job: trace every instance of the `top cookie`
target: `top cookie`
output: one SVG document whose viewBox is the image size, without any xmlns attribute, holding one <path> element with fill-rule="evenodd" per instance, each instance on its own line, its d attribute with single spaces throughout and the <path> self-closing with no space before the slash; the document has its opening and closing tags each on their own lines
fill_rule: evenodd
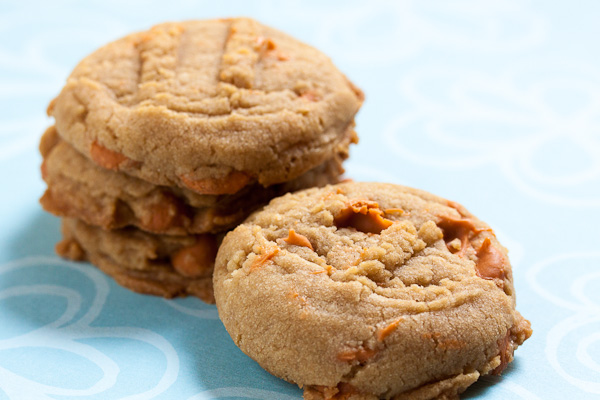
<svg viewBox="0 0 600 400">
<path fill-rule="evenodd" d="M 356 142 L 353 119 L 363 100 L 363 95 L 321 52 L 282 33 L 250 19 L 240 18 L 160 24 L 147 31 L 130 35 L 104 46 L 84 59 L 73 71 L 61 93 L 49 106 L 48 114 L 55 117 L 58 133 L 81 152 L 105 168 L 122 171 L 156 184 L 185 187 L 204 194 L 233 194 L 249 183 L 257 181 L 266 186 L 292 179 L 331 158 L 339 144 L 350 137 Z"/>
</svg>

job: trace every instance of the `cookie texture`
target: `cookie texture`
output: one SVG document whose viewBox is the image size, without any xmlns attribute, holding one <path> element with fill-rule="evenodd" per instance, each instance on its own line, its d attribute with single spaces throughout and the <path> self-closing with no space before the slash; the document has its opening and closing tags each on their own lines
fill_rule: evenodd
<svg viewBox="0 0 600 400">
<path fill-rule="evenodd" d="M 511 269 L 506 250 L 497 240 L 490 227 L 472 215 L 462 206 L 422 191 L 396 185 L 373 183 L 345 183 L 318 189 L 310 189 L 277 198 L 226 236 L 217 255 L 214 276 L 215 297 L 220 317 L 235 343 L 270 373 L 304 387 L 305 399 L 453 399 L 484 374 L 500 374 L 512 359 L 514 350 L 531 335 L 530 324 L 516 311 Z"/>
<path fill-rule="evenodd" d="M 228 19 L 161 24 L 147 31 L 130 35 L 107 45 L 85 58 L 73 71 L 61 93 L 48 107 L 49 115 L 54 116 L 57 130 L 64 140 L 97 164 L 107 169 L 120 171 L 158 185 L 182 187 L 203 194 L 232 194 L 255 182 L 266 186 L 294 179 L 331 159 L 339 145 L 351 137 L 355 142 L 354 117 L 362 102 L 364 96 L 321 52 L 280 32 L 250 19 Z"/>
<path fill-rule="evenodd" d="M 349 141 L 341 145 L 336 154 L 325 162 L 291 181 L 266 187 L 256 184 L 249 185 L 233 195 L 202 195 L 187 189 L 155 185 L 119 172 L 105 169 L 92 162 L 59 137 L 55 129 L 51 126 L 42 137 L 40 149 L 44 157 L 42 175 L 48 187 L 40 201 L 45 210 L 59 216 L 76 218 L 105 229 L 115 229 L 131 226 L 153 233 L 180 235 L 223 232 L 234 227 L 245 219 L 255 209 L 265 204 L 271 199 L 287 192 L 310 187 L 336 183 L 343 172 L 342 162 L 347 156 Z"/>
<path fill-rule="evenodd" d="M 140 293 L 156 295 L 169 298 L 178 296 L 193 295 L 209 303 L 214 302 L 212 286 L 212 271 L 220 237 L 211 234 L 181 236 L 153 235 L 133 228 L 107 231 L 73 218 L 63 218 L 62 223 L 63 240 L 56 245 L 56 252 L 63 257 L 78 261 L 88 260 L 123 286 Z"/>
</svg>

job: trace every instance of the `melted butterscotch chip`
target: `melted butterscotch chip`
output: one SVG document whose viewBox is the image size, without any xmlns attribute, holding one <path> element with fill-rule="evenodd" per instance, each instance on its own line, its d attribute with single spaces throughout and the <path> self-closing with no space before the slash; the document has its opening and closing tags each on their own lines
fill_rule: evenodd
<svg viewBox="0 0 600 400">
<path fill-rule="evenodd" d="M 233 171 L 223 178 L 216 178 L 194 179 L 184 175 L 179 177 L 186 187 L 200 194 L 211 195 L 232 194 L 236 193 L 250 182 L 250 176 L 240 171 Z"/>
<path fill-rule="evenodd" d="M 307 237 L 303 235 L 299 234 L 296 233 L 294 229 L 289 229 L 288 237 L 283 239 L 286 242 L 292 245 L 301 246 L 309 248 L 311 250 L 313 250 L 313 247 Z"/>
<path fill-rule="evenodd" d="M 175 198 L 167 196 L 160 199 L 162 200 L 158 203 L 153 204 L 148 207 L 148 212 L 142 216 L 141 223 L 144 229 L 153 232 L 163 232 L 174 226 L 182 225 L 182 214 Z"/>
<path fill-rule="evenodd" d="M 376 354 L 376 350 L 373 349 L 360 347 L 360 348 L 346 350 L 341 352 L 337 356 L 338 360 L 345 362 L 350 362 L 357 361 L 360 363 L 365 363 L 370 359 Z"/>
<path fill-rule="evenodd" d="M 270 260 L 279 252 L 279 248 L 274 246 L 269 248 L 261 255 L 256 257 L 250 267 L 250 272 L 252 272 L 258 269 L 263 265 Z"/>
<path fill-rule="evenodd" d="M 266 38 L 262 36 L 260 36 L 256 38 L 256 46 L 257 50 L 262 51 L 270 51 L 275 50 L 277 46 L 271 38 Z"/>
<path fill-rule="evenodd" d="M 391 214 L 404 215 L 405 211 L 403 209 L 399 208 L 389 208 L 384 210 L 384 212 L 387 214 Z"/>
<path fill-rule="evenodd" d="M 118 152 L 109 149 L 99 144 L 98 142 L 94 141 L 91 146 L 90 153 L 92 160 L 102 167 L 112 170 L 118 170 L 119 166 L 123 163 L 129 160 L 129 158 Z"/>
<path fill-rule="evenodd" d="M 493 246 L 489 238 L 486 238 L 477 252 L 478 259 L 476 265 L 476 271 L 477 275 L 484 279 L 497 279 L 504 280 L 506 276 L 505 271 L 505 265 L 507 265 L 507 261 L 504 255 L 497 248 Z"/>
<path fill-rule="evenodd" d="M 379 207 L 378 203 L 366 200 L 354 200 L 335 217 L 334 224 L 339 228 L 346 228 L 351 227 L 366 233 L 380 234 L 385 229 L 392 225 L 393 221 L 383 218 L 383 212 Z"/>
<path fill-rule="evenodd" d="M 461 245 L 457 255 L 463 256 L 467 248 L 470 244 L 470 240 L 472 236 L 487 229 L 478 228 L 474 225 L 472 220 L 467 218 L 463 219 L 459 219 L 446 216 L 441 216 L 437 226 L 442 230 L 444 239 L 450 251 L 456 253 L 457 251 L 457 247 L 453 241 L 459 238 Z"/>
<path fill-rule="evenodd" d="M 217 250 L 217 244 L 213 235 L 199 235 L 195 244 L 191 246 L 185 247 L 176 252 L 171 258 L 172 265 L 177 272 L 184 276 L 194 278 L 207 275 L 212 271 Z"/>
<path fill-rule="evenodd" d="M 377 340 L 381 342 L 393 332 L 397 329 L 398 325 L 403 319 L 404 318 L 400 317 L 382 329 L 378 330 L 377 333 Z"/>
<path fill-rule="evenodd" d="M 273 58 L 279 61 L 287 61 L 290 59 L 290 55 L 286 53 L 279 51 L 277 46 L 274 40 L 270 38 L 266 38 L 262 36 L 258 36 L 256 39 L 255 51 L 263 58 Z"/>
</svg>

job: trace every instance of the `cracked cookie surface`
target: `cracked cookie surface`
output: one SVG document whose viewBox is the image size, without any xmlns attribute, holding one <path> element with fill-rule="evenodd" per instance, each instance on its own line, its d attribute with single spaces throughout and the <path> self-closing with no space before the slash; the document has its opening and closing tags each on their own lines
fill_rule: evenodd
<svg viewBox="0 0 600 400">
<path fill-rule="evenodd" d="M 416 399 L 455 398 L 482 375 L 501 372 L 512 359 L 514 350 L 531 334 L 530 324 L 516 311 L 511 269 L 506 250 L 500 245 L 490 227 L 476 218 L 460 205 L 419 190 L 389 184 L 367 183 L 347 183 L 318 189 L 311 189 L 277 198 L 226 236 L 217 255 L 214 277 L 215 298 L 221 319 L 236 344 L 269 372 L 304 387 L 306 399 Z"/>
<path fill-rule="evenodd" d="M 80 152 L 105 169 L 117 170 L 159 185 L 183 187 L 201 194 L 231 194 L 254 182 L 266 186 L 291 180 L 331 159 L 337 147 L 350 136 L 355 143 L 354 117 L 363 100 L 362 92 L 348 81 L 323 53 L 280 32 L 250 19 L 230 19 L 165 23 L 108 44 L 82 60 L 72 73 L 60 94 L 48 107 L 48 114 L 54 116 L 59 134 Z"/>
</svg>

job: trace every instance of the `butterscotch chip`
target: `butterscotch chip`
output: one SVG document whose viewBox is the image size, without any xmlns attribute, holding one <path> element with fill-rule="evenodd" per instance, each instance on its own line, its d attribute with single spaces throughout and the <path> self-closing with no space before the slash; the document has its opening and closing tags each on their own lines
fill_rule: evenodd
<svg viewBox="0 0 600 400">
<path fill-rule="evenodd" d="M 97 165 L 78 152 L 66 142 L 57 137 L 54 129 L 49 129 L 42 139 L 40 147 L 44 147 L 43 177 L 48 187 L 40 201 L 44 209 L 58 216 L 81 219 L 87 223 L 109 229 L 115 229 L 131 226 L 154 233 L 181 235 L 204 233 L 217 233 L 234 227 L 257 208 L 265 204 L 272 198 L 290 191 L 337 182 L 343 170 L 341 164 L 347 153 L 350 136 L 331 159 L 291 181 L 266 188 L 256 183 L 247 187 L 232 195 L 201 195 L 191 190 L 155 185 L 119 172 L 108 170 Z"/>
<path fill-rule="evenodd" d="M 218 247 L 216 238 L 212 235 L 198 236 L 195 243 L 181 248 L 171 255 L 171 262 L 175 270 L 183 276 L 193 278 L 200 277 L 204 277 L 212 273 L 212 268 Z"/>
<path fill-rule="evenodd" d="M 214 302 L 212 286 L 212 274 L 215 256 L 220 238 L 210 234 L 179 236 L 155 235 L 143 232 L 133 228 L 107 231 L 72 218 L 63 218 L 62 227 L 63 239 L 57 246 L 57 251 L 61 256 L 79 261 L 88 260 L 123 286 L 140 293 L 156 295 L 169 298 L 180 296 L 193 295 L 209 303 Z"/>
<path fill-rule="evenodd" d="M 384 211 L 380 209 L 377 203 L 359 200 L 355 200 L 349 204 L 336 215 L 334 223 L 338 228 L 351 227 L 366 233 L 381 233 L 381 231 L 389 227 L 393 222 L 382 217 Z"/>
<path fill-rule="evenodd" d="M 506 251 L 498 241 L 490 227 L 456 204 L 423 191 L 390 184 L 366 183 L 345 183 L 318 189 L 309 189 L 280 197 L 252 216 L 225 237 L 217 255 L 214 274 L 215 297 L 220 317 L 235 343 L 269 372 L 303 387 L 306 399 L 453 399 L 483 375 L 501 373 L 513 357 L 514 350 L 531 335 L 530 323 L 515 310 L 515 296 L 510 265 Z M 462 246 L 458 252 L 448 242 Z"/>
<path fill-rule="evenodd" d="M 195 179 L 187 177 L 183 174 L 180 178 L 185 186 L 197 193 L 210 195 L 229 194 L 234 194 L 239 191 L 251 181 L 250 175 L 237 171 L 232 171 L 224 177 L 218 178 L 211 178 Z"/>
<path fill-rule="evenodd" d="M 355 143 L 354 118 L 363 100 L 363 95 L 322 53 L 280 32 L 250 19 L 236 18 L 161 24 L 143 32 L 133 34 L 104 46 L 81 61 L 69 77 L 64 88 L 48 108 L 49 115 L 54 116 L 58 133 L 81 153 L 103 168 L 122 172 L 158 185 L 176 186 L 205 195 L 233 194 L 252 184 L 267 186 L 292 180 L 330 160 L 351 133 Z"/>
<path fill-rule="evenodd" d="M 311 250 L 313 250 L 313 248 L 310 242 L 305 236 L 298 234 L 292 229 L 290 229 L 288 235 L 288 237 L 284 239 L 283 240 L 290 244 L 296 245 L 299 246 L 307 247 Z"/>
</svg>

